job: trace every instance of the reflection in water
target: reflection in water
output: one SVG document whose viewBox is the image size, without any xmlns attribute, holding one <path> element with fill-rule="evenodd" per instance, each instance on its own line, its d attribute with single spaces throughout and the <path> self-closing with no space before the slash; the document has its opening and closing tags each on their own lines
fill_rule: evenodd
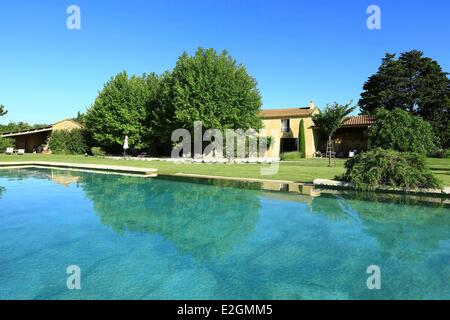
<svg viewBox="0 0 450 320">
<path fill-rule="evenodd" d="M 18 180 L 24 180 L 26 179 L 34 176 L 38 178 L 44 178 L 44 179 L 49 176 L 48 172 L 44 173 L 38 172 L 34 172 L 31 170 L 16 168 L 18 169 L 1 169 L 0 172 L 0 178 L 4 178 L 11 181 Z"/>
<path fill-rule="evenodd" d="M 73 173 L 74 172 L 67 171 L 63 173 L 57 173 L 53 170 L 51 173 L 50 179 L 54 182 L 65 186 L 66 187 L 74 183 L 78 183 L 80 179 L 80 176 Z"/>
<path fill-rule="evenodd" d="M 363 193 L 348 193 L 339 195 L 324 195 L 314 199 L 311 207 L 313 212 L 324 214 L 334 220 L 345 219 L 357 219 L 362 222 L 366 234 L 377 240 L 382 254 L 386 256 L 395 256 L 399 258 L 411 260 L 422 258 L 425 254 L 438 248 L 441 241 L 450 240 L 450 211 L 442 209 L 448 206 L 432 202 L 422 202 L 420 198 L 414 198 L 402 195 Z"/>
<path fill-rule="evenodd" d="M 35 169 L 31 170 L 27 169 L 18 168 L 16 169 L 0 169 L 0 178 L 4 177 L 10 180 L 23 180 L 31 178 L 50 180 L 56 183 L 61 185 L 68 186 L 73 183 L 77 183 L 80 179 L 80 172 L 73 171 L 69 170 L 52 170 L 42 169 L 44 170 Z"/>
<path fill-rule="evenodd" d="M 182 252 L 200 258 L 208 259 L 221 256 L 245 239 L 253 230 L 258 219 L 260 205 L 258 198 L 258 192 L 231 188 L 227 188 L 225 193 L 223 187 L 189 183 L 178 183 L 175 188 L 173 182 L 159 179 L 138 178 L 137 177 L 85 174 L 82 179 L 81 187 L 85 190 L 87 197 L 93 201 L 96 212 L 100 217 L 103 224 L 110 226 L 114 230 L 122 234 L 126 231 L 141 232 L 152 234 L 158 234 L 170 241 Z"/>
</svg>

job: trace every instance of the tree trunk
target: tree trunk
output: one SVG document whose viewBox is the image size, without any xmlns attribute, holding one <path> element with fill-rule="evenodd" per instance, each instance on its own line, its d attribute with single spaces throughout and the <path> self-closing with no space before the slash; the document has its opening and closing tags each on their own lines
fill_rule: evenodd
<svg viewBox="0 0 450 320">
<path fill-rule="evenodd" d="M 331 166 L 331 148 L 329 154 L 329 158 L 328 161 L 329 159 L 329 164 L 327 165 Z M 331 142 L 332 144 L 331 140 L 331 136 L 330 134 L 328 141 L 329 147 L 331 147 Z"/>
<path fill-rule="evenodd" d="M 332 141 L 332 137 L 331 134 L 328 138 L 326 154 L 326 156 L 328 159 L 329 164 L 327 165 L 331 167 L 332 165 L 332 159 L 334 151 L 333 143 Z"/>
</svg>

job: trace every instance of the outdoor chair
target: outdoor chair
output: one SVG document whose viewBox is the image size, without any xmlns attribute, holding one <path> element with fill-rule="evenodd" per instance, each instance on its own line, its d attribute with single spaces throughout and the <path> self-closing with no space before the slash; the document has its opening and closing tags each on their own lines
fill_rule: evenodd
<svg viewBox="0 0 450 320">
<path fill-rule="evenodd" d="M 9 147 L 7 148 L 6 149 L 5 154 L 10 154 L 11 156 L 14 152 L 14 148 Z"/>
<path fill-rule="evenodd" d="M 17 152 L 18 155 L 24 155 L 25 153 L 25 149 L 18 149 Z"/>
<path fill-rule="evenodd" d="M 349 152 L 348 157 L 351 158 L 358 154 L 358 150 L 356 149 L 352 149 L 354 150 L 349 150 Z"/>
<path fill-rule="evenodd" d="M 324 154 L 320 151 L 316 151 L 314 155 L 316 158 L 320 158 L 324 157 Z"/>
</svg>

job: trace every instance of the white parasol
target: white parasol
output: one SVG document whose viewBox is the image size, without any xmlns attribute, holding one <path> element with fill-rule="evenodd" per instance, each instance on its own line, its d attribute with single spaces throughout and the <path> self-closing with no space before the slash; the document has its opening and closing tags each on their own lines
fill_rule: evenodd
<svg viewBox="0 0 450 320">
<path fill-rule="evenodd" d="M 123 146 L 123 149 L 126 150 L 129 148 L 128 141 L 128 137 L 126 134 Z"/>
</svg>

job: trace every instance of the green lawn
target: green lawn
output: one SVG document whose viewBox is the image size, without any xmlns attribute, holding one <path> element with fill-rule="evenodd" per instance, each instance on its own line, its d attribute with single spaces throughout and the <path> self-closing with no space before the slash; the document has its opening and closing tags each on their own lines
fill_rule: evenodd
<svg viewBox="0 0 450 320">
<path fill-rule="evenodd" d="M 444 186 L 450 186 L 450 158 L 442 158 L 444 159 L 436 158 L 427 158 L 427 163 L 430 168 L 435 176 L 442 181 Z"/>
<path fill-rule="evenodd" d="M 88 163 L 145 167 L 156 168 L 160 174 L 169 174 L 182 173 L 244 178 L 252 178 L 282 180 L 300 182 L 311 182 L 316 178 L 333 178 L 344 171 L 343 167 L 345 160 L 339 159 L 336 160 L 336 167 L 327 167 L 327 159 L 304 159 L 297 161 L 280 163 L 278 173 L 273 175 L 261 175 L 261 168 L 270 166 L 267 164 L 203 164 L 199 163 L 189 164 L 178 164 L 162 161 L 115 160 L 102 158 L 66 155 L 35 155 L 29 154 L 24 156 L 12 155 L 0 155 L 0 162 L 9 161 L 44 161 L 67 162 Z M 450 159 L 442 159 L 428 158 L 427 163 L 439 179 L 442 180 L 445 186 L 450 186 Z"/>
</svg>

